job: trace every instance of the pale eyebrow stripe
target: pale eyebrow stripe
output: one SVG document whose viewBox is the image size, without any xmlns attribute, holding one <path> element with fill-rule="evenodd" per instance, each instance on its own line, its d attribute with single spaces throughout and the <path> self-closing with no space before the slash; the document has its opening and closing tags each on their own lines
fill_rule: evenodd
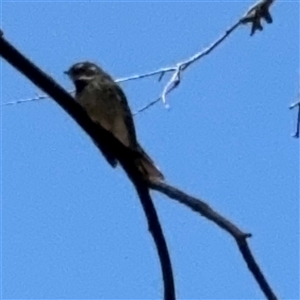
<svg viewBox="0 0 300 300">
<path fill-rule="evenodd" d="M 81 64 L 75 65 L 74 69 L 78 69 L 82 68 L 84 64 L 83 63 L 79 63 Z"/>
</svg>

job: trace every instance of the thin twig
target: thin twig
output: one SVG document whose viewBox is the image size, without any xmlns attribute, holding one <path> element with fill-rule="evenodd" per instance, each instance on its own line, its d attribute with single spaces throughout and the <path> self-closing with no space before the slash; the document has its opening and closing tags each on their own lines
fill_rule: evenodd
<svg viewBox="0 0 300 300">
<path fill-rule="evenodd" d="M 289 106 L 291 107 L 288 108 L 293 109 L 297 108 L 297 113 L 296 128 L 295 132 L 292 136 L 296 138 L 299 138 L 300 134 L 300 101 L 298 102 L 296 102 Z"/>
<path fill-rule="evenodd" d="M 289 107 L 291 110 L 297 108 L 297 112 L 296 127 L 295 133 L 292 136 L 292 137 L 299 138 L 300 134 L 300 90 L 299 88 L 298 97 L 298 101 L 290 105 L 290 107 Z"/>
<path fill-rule="evenodd" d="M 140 79 L 157 75 L 162 76 L 166 73 L 173 72 L 171 71 L 176 71 L 176 68 L 174 67 L 167 67 L 165 68 L 161 68 L 157 70 L 150 72 L 145 73 L 143 74 L 139 74 L 131 76 L 118 79 L 114 80 L 119 83 L 122 82 L 130 81 Z M 161 80 L 161 77 L 159 77 L 159 80 Z"/>
<path fill-rule="evenodd" d="M 180 85 L 181 81 L 182 74 L 189 66 L 202 58 L 207 55 L 211 52 L 231 34 L 241 23 L 241 21 L 238 21 L 232 26 L 221 36 L 214 42 L 209 46 L 203 50 L 202 50 L 189 58 L 181 62 L 177 63 L 175 67 L 168 68 L 164 69 L 164 72 L 173 72 L 172 76 L 164 88 L 162 93 L 160 97 L 147 104 L 136 111 L 135 114 L 141 113 L 161 100 L 166 104 L 166 95 L 168 94 Z M 127 78 L 130 79 L 130 77 Z"/>
<path fill-rule="evenodd" d="M 12 105 L 25 103 L 29 102 L 42 100 L 47 99 L 49 99 L 49 96 L 47 95 L 37 95 L 37 96 L 33 98 L 23 99 L 15 101 L 7 102 L 2 104 L 2 106 L 8 106 Z"/>
<path fill-rule="evenodd" d="M 261 21 L 259 20 L 265 16 L 261 13 L 255 15 L 255 18 L 247 16 L 253 14 L 256 10 L 260 12 L 262 6 L 264 10 L 268 10 L 270 6 L 275 0 L 260 0 L 251 7 L 243 17 L 228 29 L 216 40 L 212 44 L 206 48 L 198 52 L 187 59 L 177 63 L 173 66 L 160 68 L 153 71 L 117 79 L 115 81 L 119 83 L 123 82 L 136 80 L 154 76 L 159 75 L 159 82 L 166 73 L 172 73 L 171 77 L 165 86 L 160 96 L 156 99 L 150 102 L 136 111 L 135 115 L 142 112 L 146 110 L 155 104 L 162 100 L 163 104 L 168 107 L 166 97 L 169 93 L 176 89 L 181 83 L 182 73 L 191 65 L 202 58 L 210 53 L 219 45 L 239 26 L 248 22 L 254 22 Z M 11 102 L 3 104 L 3 106 L 39 100 L 44 99 L 49 97 L 46 95 L 42 95 L 37 97 L 29 99 L 21 100 L 15 102 Z"/>
<path fill-rule="evenodd" d="M 29 102 L 42 100 L 51 98 L 46 94 L 37 94 L 36 97 L 32 98 L 23 99 L 15 101 L 7 102 L 2 104 L 1 106 L 8 106 L 12 105 L 25 103 Z M 72 95 L 74 95 L 75 90 L 71 90 L 69 91 L 68 92 Z"/>
</svg>

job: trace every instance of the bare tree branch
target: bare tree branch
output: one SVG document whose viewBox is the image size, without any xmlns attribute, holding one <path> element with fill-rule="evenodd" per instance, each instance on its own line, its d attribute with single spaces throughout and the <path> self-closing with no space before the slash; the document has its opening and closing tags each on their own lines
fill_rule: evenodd
<svg viewBox="0 0 300 300">
<path fill-rule="evenodd" d="M 241 21 L 239 21 L 236 23 L 227 30 L 226 30 L 224 34 L 220 37 L 208 47 L 202 50 L 186 60 L 181 62 L 177 63 L 175 67 L 165 68 L 160 70 L 161 74 L 168 72 L 173 72 L 173 74 L 168 82 L 164 88 L 162 94 L 158 98 L 137 110 L 135 113 L 135 115 L 144 111 L 155 104 L 161 100 L 166 104 L 166 95 L 173 91 L 174 89 L 178 87 L 181 82 L 182 74 L 189 66 L 202 58 L 207 55 L 211 52 L 231 34 L 241 23 Z M 129 77 L 122 81 L 131 80 L 131 77 Z M 143 74 L 144 77 L 148 74 Z"/>
<path fill-rule="evenodd" d="M 299 138 L 300 134 L 300 101 L 297 102 L 292 104 L 289 108 L 292 109 L 296 109 L 297 107 L 297 113 L 296 128 L 295 132 L 292 136 L 296 138 Z"/>
<path fill-rule="evenodd" d="M 140 180 L 137 172 L 128 161 L 128 153 L 118 144 L 119 151 L 123 153 L 123 159 L 121 163 L 125 171 L 135 186 L 141 200 L 149 225 L 149 229 L 152 234 L 156 244 L 161 262 L 165 286 L 165 299 L 175 299 L 175 292 L 171 264 L 166 245 L 154 206 L 150 197 L 148 185 L 153 189 L 159 191 L 185 205 L 210 220 L 229 233 L 236 241 L 239 249 L 248 267 L 267 299 L 278 299 L 275 295 L 255 260 L 247 242 L 247 238 L 251 237 L 251 234 L 242 232 L 237 226 L 213 210 L 208 204 L 185 193 L 165 183 L 159 182 L 146 183 Z M 251 7 L 245 15 L 214 42 L 209 46 L 187 59 L 178 63 L 174 66 L 162 68 L 154 71 L 138 75 L 117 79 L 116 82 L 122 82 L 140 79 L 159 75 L 159 80 L 168 73 L 172 74 L 159 97 L 138 110 L 135 114 L 142 112 L 162 100 L 165 106 L 167 103 L 166 96 L 180 85 L 183 72 L 191 65 L 210 53 L 228 37 L 240 24 L 252 23 L 251 36 L 258 30 L 263 30 L 261 23 L 262 18 L 268 23 L 272 23 L 272 18 L 269 12 L 269 8 L 273 4 L 274 0 L 261 0 Z M 66 104 L 62 105 L 59 100 L 56 100 L 83 128 L 93 138 L 93 130 L 88 129 L 78 122 L 78 116 L 74 115 L 67 107 Z M 290 106 L 290 109 L 298 107 L 297 129 L 294 136 L 299 138 L 300 116 L 300 101 Z M 7 105 L 45 99 L 48 95 L 41 95 L 34 98 L 3 104 Z M 26 70 L 14 65 L 24 74 L 30 74 Z M 105 133 L 98 134 L 97 132 L 97 136 L 105 137 Z M 35 81 L 38 86 L 43 87 Z M 46 91 L 48 89 L 42 88 Z"/>
<path fill-rule="evenodd" d="M 49 99 L 49 95 L 44 94 L 42 95 L 37 94 L 36 97 L 24 99 L 22 99 L 15 101 L 7 102 L 2 104 L 1 106 L 8 106 L 12 105 L 25 103 L 34 101 L 38 101 L 46 99 Z"/>
<path fill-rule="evenodd" d="M 157 70 L 150 72 L 149 72 L 142 74 L 133 75 L 131 76 L 118 79 L 116 79 L 116 82 L 120 83 L 121 82 L 131 81 L 134 80 L 141 79 L 154 76 L 157 75 L 159 75 L 159 81 L 161 80 L 163 75 L 170 72 L 176 71 L 176 67 L 164 67 L 166 68 L 161 68 Z"/>
<path fill-rule="evenodd" d="M 26 58 L 15 48 L 7 41 L 1 35 L 0 40 L 0 55 L 20 72 L 46 93 L 72 117 L 91 138 L 95 141 L 101 140 L 106 142 L 99 143 L 99 145 L 107 144 L 112 145 L 110 148 L 115 150 L 120 163 L 135 187 L 147 218 L 149 229 L 153 237 L 158 253 L 162 269 L 164 285 L 164 300 L 175 300 L 175 290 L 172 267 L 166 243 L 155 208 L 149 193 L 148 183 L 142 180 L 139 172 L 133 163 L 132 153 L 127 148 L 104 129 L 99 126 L 95 126 L 81 106 L 57 83 L 49 76 L 43 72 Z"/>
<path fill-rule="evenodd" d="M 243 17 L 237 22 L 228 29 L 214 42 L 211 45 L 197 53 L 191 57 L 183 61 L 176 64 L 175 66 L 162 68 L 151 72 L 119 79 L 117 82 L 122 82 L 126 81 L 139 79 L 156 75 L 160 74 L 162 76 L 166 74 L 171 72 L 173 73 L 170 79 L 164 88 L 162 94 L 155 100 L 149 103 L 145 106 L 139 109 L 135 114 L 142 112 L 161 100 L 166 106 L 166 95 L 178 87 L 181 81 L 182 73 L 184 71 L 192 64 L 199 60 L 210 53 L 228 37 L 239 25 L 243 24 L 252 23 L 253 25 L 251 35 L 253 35 L 257 27 L 262 28 L 260 21 L 263 18 L 267 20 L 267 22 L 271 23 L 270 18 L 272 19 L 270 14 L 269 9 L 271 5 L 276 0 L 260 0 L 248 10 L 244 17 Z"/>
<path fill-rule="evenodd" d="M 144 182 L 140 177 L 132 163 L 131 153 L 117 140 L 111 138 L 104 129 L 96 128 L 80 105 L 64 90 L 52 79 L 46 74 L 41 71 L 23 56 L 12 46 L 5 40 L 1 37 L 0 42 L 0 54 L 13 66 L 27 77 L 35 84 L 51 96 L 82 128 L 93 140 L 101 139 L 112 145 L 116 150 L 117 157 L 120 157 L 120 162 L 125 171 L 135 186 L 146 214 L 150 230 L 156 243 L 161 263 L 163 275 L 165 291 L 165 299 L 170 300 L 175 298 L 175 291 L 170 260 L 165 242 L 155 209 L 149 194 L 149 188 L 159 191 L 185 205 L 215 223 L 234 237 L 248 267 L 267 299 L 272 300 L 276 300 L 277 298 L 266 280 L 254 258 L 247 243 L 247 239 L 251 234 L 242 232 L 238 227 L 215 211 L 206 203 L 183 192 L 174 187 L 162 182 Z"/>
<path fill-rule="evenodd" d="M 235 225 L 230 221 L 215 211 L 205 202 L 201 200 L 191 196 L 180 190 L 174 187 L 162 182 L 150 182 L 150 187 L 185 205 L 194 211 L 198 213 L 213 222 L 218 226 L 230 234 L 234 238 L 243 257 L 251 273 L 265 295 L 267 299 L 272 300 L 276 300 L 277 298 L 275 294 L 266 279 L 259 267 L 251 251 L 247 242 L 247 238 L 253 236 L 249 233 L 246 233 L 241 230 Z"/>
<path fill-rule="evenodd" d="M 159 80 L 168 73 L 171 73 L 170 79 L 164 87 L 162 92 L 159 97 L 140 108 L 133 114 L 135 115 L 144 111 L 160 101 L 162 101 L 165 106 L 168 106 L 166 96 L 174 90 L 180 85 L 183 73 L 187 68 L 205 56 L 209 54 L 227 38 L 228 38 L 231 33 L 241 25 L 250 23 L 252 24 L 251 35 L 253 35 L 256 30 L 262 30 L 261 19 L 267 20 L 267 23 L 272 23 L 272 18 L 269 11 L 270 7 L 276 0 L 260 0 L 249 8 L 246 14 L 236 22 L 209 46 L 200 51 L 188 58 L 175 64 L 174 66 L 160 68 L 156 70 L 144 73 L 117 79 L 116 80 L 117 83 L 141 79 L 158 75 L 159 76 Z M 47 95 L 42 95 L 30 99 L 26 99 L 15 102 L 10 102 L 3 105 L 8 105 L 44 99 L 48 97 Z"/>
</svg>

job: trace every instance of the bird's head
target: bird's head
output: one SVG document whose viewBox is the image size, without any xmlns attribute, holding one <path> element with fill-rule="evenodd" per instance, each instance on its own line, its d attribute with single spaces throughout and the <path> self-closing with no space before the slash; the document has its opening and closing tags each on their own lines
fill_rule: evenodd
<svg viewBox="0 0 300 300">
<path fill-rule="evenodd" d="M 96 64 L 89 62 L 80 62 L 73 65 L 67 71 L 63 72 L 68 75 L 73 82 L 80 81 L 89 81 L 94 79 L 95 77 L 103 72 Z"/>
</svg>

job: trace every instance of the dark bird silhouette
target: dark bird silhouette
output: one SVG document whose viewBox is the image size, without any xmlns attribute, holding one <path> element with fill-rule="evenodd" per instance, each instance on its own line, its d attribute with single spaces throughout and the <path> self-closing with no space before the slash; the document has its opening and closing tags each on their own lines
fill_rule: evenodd
<svg viewBox="0 0 300 300">
<path fill-rule="evenodd" d="M 126 97 L 119 85 L 114 81 L 112 77 L 95 64 L 90 62 L 81 62 L 73 65 L 69 70 L 65 72 L 73 82 L 76 88 L 75 98 L 78 103 L 83 107 L 90 118 L 96 125 L 97 123 L 132 152 L 133 162 L 146 180 L 164 180 L 163 176 L 154 163 L 138 143 L 133 118 Z M 112 167 L 116 167 L 118 161 L 114 149 L 103 140 L 99 146 L 103 154 Z"/>
</svg>

